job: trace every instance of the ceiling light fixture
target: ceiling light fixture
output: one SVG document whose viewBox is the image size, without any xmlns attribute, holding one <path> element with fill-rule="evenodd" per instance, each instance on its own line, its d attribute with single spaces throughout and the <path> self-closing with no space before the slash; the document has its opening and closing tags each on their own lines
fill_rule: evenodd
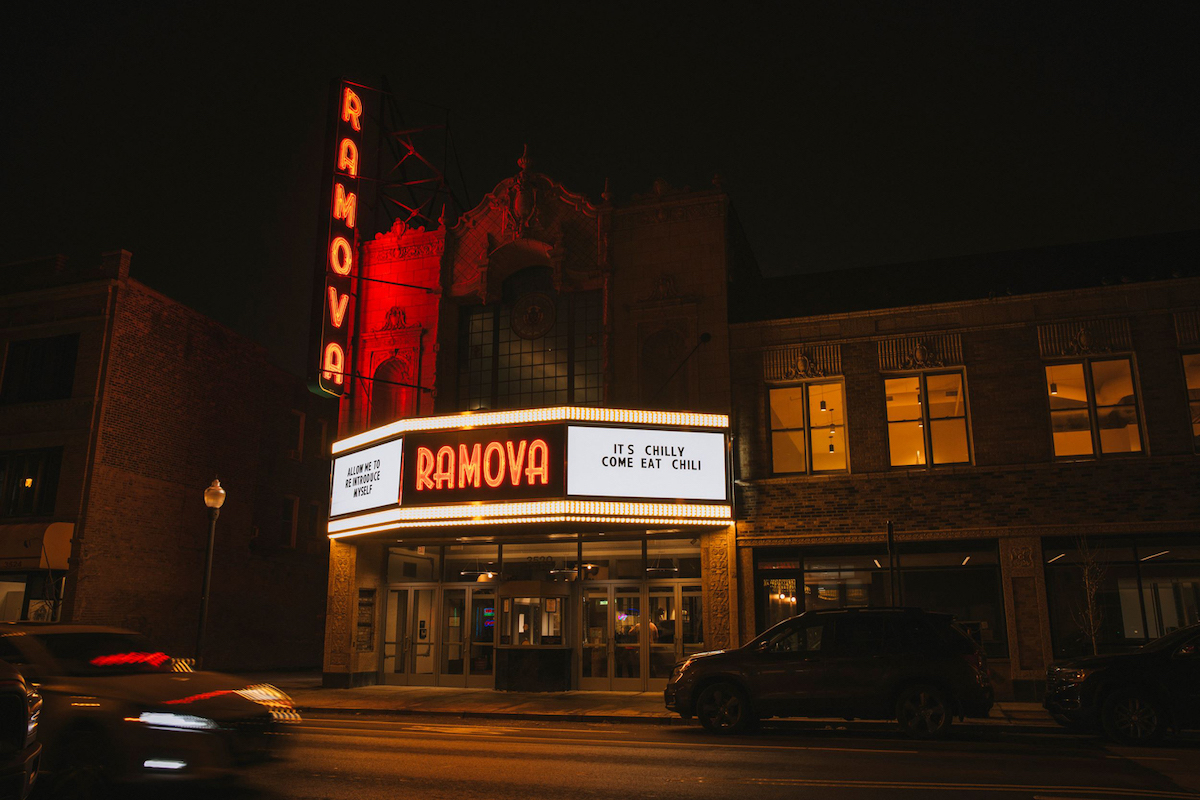
<svg viewBox="0 0 1200 800">
<path fill-rule="evenodd" d="M 1144 562 L 1167 554 L 1171 551 L 1169 550 L 1165 550 L 1146 556 L 1140 559 L 1140 561 Z"/>
<path fill-rule="evenodd" d="M 1054 381 L 1050 385 L 1050 395 L 1058 395 L 1057 385 Z"/>
</svg>

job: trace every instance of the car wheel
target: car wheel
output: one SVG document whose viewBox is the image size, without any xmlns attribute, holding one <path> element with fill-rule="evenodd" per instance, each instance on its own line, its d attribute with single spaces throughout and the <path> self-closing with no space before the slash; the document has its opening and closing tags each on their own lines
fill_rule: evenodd
<svg viewBox="0 0 1200 800">
<path fill-rule="evenodd" d="M 914 685 L 904 689 L 897 698 L 896 707 L 896 718 L 902 731 L 909 736 L 924 739 L 935 738 L 943 736 L 952 723 L 952 710 L 945 694 L 942 690 L 930 685 Z"/>
<path fill-rule="evenodd" d="M 712 733 L 735 733 L 743 731 L 750 727 L 754 720 L 749 700 L 745 692 L 734 684 L 722 682 L 709 685 L 701 693 L 697 702 L 696 715 L 704 728 Z"/>
<path fill-rule="evenodd" d="M 1161 704 L 1148 692 L 1138 689 L 1125 689 L 1114 692 L 1105 703 L 1103 717 L 1104 728 L 1109 737 L 1122 744 L 1149 744 L 1161 739 L 1167 726 L 1167 720 Z"/>
</svg>

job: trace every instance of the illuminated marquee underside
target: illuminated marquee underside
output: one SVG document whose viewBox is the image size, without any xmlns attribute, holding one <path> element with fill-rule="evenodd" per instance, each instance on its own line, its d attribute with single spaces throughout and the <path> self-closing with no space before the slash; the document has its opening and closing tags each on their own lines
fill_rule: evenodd
<svg viewBox="0 0 1200 800">
<path fill-rule="evenodd" d="M 377 441 L 398 436 L 408 432 L 442 430 L 549 422 L 588 422 L 698 428 L 729 429 L 728 415 L 586 407 L 553 407 L 549 408 L 463 414 L 403 419 L 336 442 L 332 446 L 332 453 L 336 454 Z"/>
<path fill-rule="evenodd" d="M 519 503 L 391 509 L 350 519 L 336 520 L 329 524 L 330 539 L 418 527 L 447 527 L 506 524 L 596 523 L 618 525 L 675 526 L 726 526 L 731 524 L 731 508 L 727 505 L 688 505 L 565 500 Z"/>
</svg>

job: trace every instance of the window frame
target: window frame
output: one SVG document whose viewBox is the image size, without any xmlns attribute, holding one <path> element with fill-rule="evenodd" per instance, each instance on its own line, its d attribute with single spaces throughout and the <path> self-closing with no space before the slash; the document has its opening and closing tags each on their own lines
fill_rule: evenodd
<svg viewBox="0 0 1200 800">
<path fill-rule="evenodd" d="M 1108 353 L 1042 360 L 1042 372 L 1046 417 L 1049 427 L 1052 460 L 1064 462 L 1113 458 L 1135 458 L 1149 455 L 1149 442 L 1146 434 L 1145 417 L 1140 389 L 1140 382 L 1134 354 Z M 1099 421 L 1092 370 L 1092 363 L 1106 361 L 1125 361 L 1129 364 L 1131 384 L 1134 395 L 1133 407 L 1138 425 L 1140 447 L 1139 451 L 1127 451 L 1104 453 L 1101 446 Z M 1092 445 L 1092 454 L 1059 455 L 1055 452 L 1053 421 L 1049 390 L 1046 386 L 1046 368 L 1080 364 L 1083 372 Z M 1115 406 L 1104 406 L 1109 409 Z"/>
<path fill-rule="evenodd" d="M 1189 438 L 1192 444 L 1194 454 L 1200 455 L 1200 439 L 1194 434 L 1192 407 L 1195 403 L 1198 408 L 1200 414 L 1200 400 L 1192 400 L 1187 382 L 1187 371 L 1185 363 L 1185 359 L 1190 356 L 1200 357 L 1200 349 L 1190 348 L 1180 349 L 1180 366 L 1184 388 L 1184 409 Z"/>
<path fill-rule="evenodd" d="M 306 416 L 305 412 L 295 409 L 291 409 L 290 414 L 297 418 L 297 428 L 295 441 L 289 441 L 286 450 L 288 458 L 297 461 L 303 461 L 304 442 L 305 436 Z"/>
<path fill-rule="evenodd" d="M 778 477 L 804 475 L 808 476 L 834 474 L 846 474 L 851 472 L 849 449 L 849 420 L 847 394 L 844 376 L 833 376 L 825 378 L 814 378 L 801 381 L 774 381 L 766 383 L 765 401 L 765 417 L 767 441 L 767 448 L 771 477 Z M 827 469 L 817 470 L 813 468 L 812 425 L 810 413 L 810 399 L 809 390 L 812 385 L 837 384 L 841 387 L 843 407 L 842 437 L 845 450 L 845 467 L 840 469 Z M 803 428 L 774 428 L 771 423 L 771 391 L 786 388 L 800 387 L 803 393 L 802 406 L 803 418 Z M 802 471 L 776 471 L 774 457 L 774 432 L 803 431 L 805 469 Z"/>
<path fill-rule="evenodd" d="M 951 367 L 934 367 L 917 370 L 907 370 L 883 373 L 884 417 L 889 465 L 892 470 L 920 470 L 942 469 L 967 466 L 975 466 L 975 461 L 967 376 L 965 366 L 953 366 Z M 932 427 L 929 409 L 927 382 L 928 376 L 951 375 L 959 375 L 963 398 L 963 418 L 968 459 L 964 461 L 939 464 L 934 463 L 932 444 Z M 925 446 L 925 460 L 923 464 L 896 465 L 891 462 L 891 443 L 890 432 L 892 423 L 887 419 L 887 380 L 917 377 L 919 397 L 923 397 L 925 401 L 919 402 L 921 409 L 920 427 L 923 433 L 923 442 Z M 957 417 L 941 417 L 937 419 L 953 419 Z"/>
<path fill-rule="evenodd" d="M 281 507 L 290 502 L 291 507 L 290 518 L 281 519 L 283 526 L 281 545 L 286 548 L 295 549 L 298 542 L 298 531 L 300 499 L 297 495 L 285 494 L 282 498 Z"/>
</svg>

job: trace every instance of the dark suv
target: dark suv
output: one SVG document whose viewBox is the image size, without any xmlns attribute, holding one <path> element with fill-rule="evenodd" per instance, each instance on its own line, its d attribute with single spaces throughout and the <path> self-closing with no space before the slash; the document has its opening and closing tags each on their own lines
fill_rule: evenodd
<svg viewBox="0 0 1200 800">
<path fill-rule="evenodd" d="M 818 716 L 896 720 L 908 735 L 933 738 L 944 733 L 954 717 L 987 717 L 994 700 L 984 653 L 950 617 L 916 609 L 889 608 L 809 611 L 778 624 L 741 648 L 698 654 L 676 665 L 664 694 L 666 706 L 688 720 L 695 715 L 706 729 L 716 732 L 737 732 L 764 718 Z"/>
<path fill-rule="evenodd" d="M 1161 738 L 1165 731 L 1200 728 L 1200 624 L 1173 631 L 1129 653 L 1084 657 L 1053 664 L 1047 670 L 1047 690 L 1044 705 L 1059 722 L 1068 728 L 1091 731 L 1101 729 L 1115 740 L 1126 743 L 1149 743 Z"/>
</svg>

